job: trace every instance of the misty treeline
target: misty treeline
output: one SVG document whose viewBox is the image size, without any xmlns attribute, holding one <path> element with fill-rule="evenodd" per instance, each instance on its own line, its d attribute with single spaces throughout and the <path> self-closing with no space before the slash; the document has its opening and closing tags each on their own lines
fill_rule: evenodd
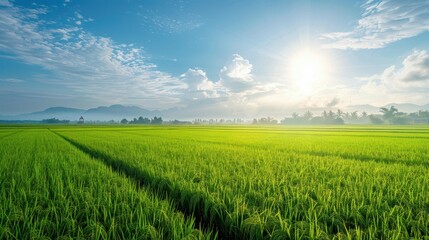
<svg viewBox="0 0 429 240">
<path fill-rule="evenodd" d="M 428 124 L 429 122 L 429 111 L 425 110 L 425 111 L 421 110 L 417 112 L 411 113 L 409 113 L 399 112 L 398 109 L 393 106 L 389 107 L 391 108 L 380 108 L 380 112 L 382 113 L 381 118 L 377 118 L 377 116 L 371 115 L 370 116 L 370 121 L 374 124 L 381 124 L 385 123 L 397 125 L 408 124 Z"/>
<path fill-rule="evenodd" d="M 345 112 L 340 109 L 333 111 L 332 110 L 324 111 L 319 115 L 314 115 L 311 111 L 307 111 L 303 114 L 293 113 L 291 117 L 287 117 L 279 121 L 271 117 L 264 117 L 257 119 L 256 118 L 250 122 L 254 124 L 273 125 L 277 124 L 296 125 L 300 124 L 317 125 L 331 125 L 354 124 L 374 124 L 378 125 L 385 124 L 399 125 L 412 124 L 429 124 L 429 110 L 422 110 L 412 113 L 408 113 L 400 112 L 396 107 L 392 106 L 388 108 L 381 108 L 378 114 L 369 114 L 365 112 L 360 112 L 356 111 L 350 112 Z M 125 117 L 118 123 L 125 124 L 249 124 L 249 121 L 238 118 L 232 120 L 218 119 L 211 119 L 207 120 L 203 119 L 196 119 L 192 122 L 188 121 L 173 120 L 167 121 L 163 121 L 162 117 L 157 117 L 149 118 L 141 116 L 128 121 Z M 60 120 L 56 118 L 52 118 L 34 122 L 36 123 L 55 124 L 67 124 L 71 122 L 68 120 Z M 112 120 L 106 122 L 101 121 L 89 122 L 87 123 L 105 123 L 114 124 L 119 122 Z M 2 121 L 8 123 L 19 123 L 19 121 Z"/>
<path fill-rule="evenodd" d="M 346 123 L 349 124 L 390 124 L 394 125 L 417 124 L 429 124 L 429 111 L 420 111 L 412 113 L 408 113 L 400 112 L 396 107 L 392 106 L 389 108 L 380 108 L 380 114 L 369 114 L 365 112 L 360 112 L 356 111 L 350 112 L 345 112 L 339 109 L 336 111 L 328 110 L 330 111 L 323 111 L 321 115 L 314 115 L 312 112 L 308 111 L 303 114 L 293 113 L 291 117 L 287 117 L 280 121 L 281 124 L 313 124 L 317 125 L 322 124 L 341 125 Z M 272 118 L 268 117 L 267 118 L 253 119 L 253 124 L 278 124 L 278 121 Z"/>
<path fill-rule="evenodd" d="M 52 118 L 48 119 L 44 119 L 40 122 L 42 123 L 47 124 L 67 124 L 71 121 L 67 120 L 62 120 L 55 118 Z"/>
<path fill-rule="evenodd" d="M 134 118 L 134 119 L 129 121 L 125 118 L 120 121 L 121 124 L 162 124 L 163 122 L 163 121 L 162 117 L 157 117 L 155 116 L 154 118 L 150 119 L 149 118 L 140 116 L 139 118 Z"/>
</svg>

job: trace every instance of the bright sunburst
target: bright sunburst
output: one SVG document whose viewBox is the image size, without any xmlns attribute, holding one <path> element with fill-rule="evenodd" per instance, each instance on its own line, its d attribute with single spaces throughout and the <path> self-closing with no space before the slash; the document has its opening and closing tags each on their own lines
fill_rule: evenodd
<svg viewBox="0 0 429 240">
<path fill-rule="evenodd" d="M 325 78 L 326 72 L 326 61 L 319 53 L 313 52 L 309 50 L 305 50 L 295 55 L 291 60 L 291 76 L 293 80 L 296 87 L 300 94 L 307 95 L 311 94 L 317 87 L 321 85 L 321 81 Z"/>
</svg>

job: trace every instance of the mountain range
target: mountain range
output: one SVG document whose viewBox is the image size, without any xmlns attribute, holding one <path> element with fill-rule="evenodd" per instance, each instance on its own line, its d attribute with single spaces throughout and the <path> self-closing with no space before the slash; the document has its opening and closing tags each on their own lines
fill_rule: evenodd
<svg viewBox="0 0 429 240">
<path fill-rule="evenodd" d="M 417 112 L 420 110 L 429 110 L 429 104 L 421 105 L 414 104 L 410 103 L 390 103 L 379 107 L 367 104 L 363 105 L 353 105 L 349 106 L 344 109 L 346 111 L 353 111 L 364 112 L 364 111 L 370 114 L 373 114 L 380 113 L 380 108 L 389 108 L 393 106 L 398 109 L 399 112 L 403 112 L 408 113 Z"/>
<path fill-rule="evenodd" d="M 168 119 L 174 119 L 178 117 L 181 118 L 192 119 L 196 117 L 207 117 L 205 116 L 182 116 L 182 110 L 177 108 L 160 111 L 156 110 L 149 110 L 134 106 L 113 105 L 109 106 L 102 106 L 88 109 L 84 109 L 61 107 L 52 107 L 42 111 L 16 115 L 0 115 L 0 120 L 40 120 L 52 118 L 65 119 L 73 121 L 77 121 L 82 115 L 85 120 L 96 121 L 104 121 L 113 120 L 118 121 L 124 118 L 130 119 L 137 118 L 140 116 L 147 117 L 161 116 Z M 390 106 L 394 106 L 401 112 L 416 112 L 420 110 L 429 110 L 429 104 L 423 105 L 419 105 L 408 103 L 393 103 L 378 107 L 371 105 L 351 105 L 341 109 L 350 112 L 355 111 L 362 112 L 364 111 L 370 114 L 374 114 L 379 113 L 380 107 L 384 107 L 389 108 Z M 238 116 L 219 116 L 219 118 L 225 118 L 236 117 Z M 324 109 L 320 109 L 322 112 Z M 291 113 L 285 113 L 286 115 Z"/>
<path fill-rule="evenodd" d="M 40 120 L 52 118 L 65 119 L 73 121 L 77 121 L 82 115 L 85 120 L 96 121 L 120 120 L 124 118 L 133 119 L 131 118 L 142 116 L 160 116 L 162 112 L 158 111 L 152 111 L 148 110 L 135 106 L 112 105 L 110 106 L 102 106 L 85 110 L 85 109 L 72 108 L 62 107 L 53 107 L 37 112 L 23 114 L 11 116 L 0 116 L 0 119 L 5 120 Z"/>
</svg>

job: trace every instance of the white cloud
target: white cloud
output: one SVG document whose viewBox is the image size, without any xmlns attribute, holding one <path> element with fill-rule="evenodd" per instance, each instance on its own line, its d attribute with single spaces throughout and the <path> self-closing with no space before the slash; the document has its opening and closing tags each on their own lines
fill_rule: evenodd
<svg viewBox="0 0 429 240">
<path fill-rule="evenodd" d="M 407 82 L 412 82 L 429 81 L 429 54 L 425 51 L 414 51 L 414 53 L 405 58 L 403 62 L 403 67 L 397 71 L 397 75 L 398 81 Z"/>
<path fill-rule="evenodd" d="M 253 67 L 250 61 L 237 54 L 233 54 L 232 58 L 220 71 L 220 78 L 216 81 L 209 80 L 206 73 L 200 69 L 190 69 L 185 73 L 181 75 L 181 80 L 186 83 L 187 87 L 182 98 L 183 102 L 201 115 L 205 111 L 214 111 L 215 108 L 220 115 L 225 114 L 231 116 L 251 116 L 258 113 L 260 107 L 268 107 L 263 101 L 273 94 L 275 90 L 279 85 L 270 83 L 264 84 L 255 81 L 252 72 Z M 277 98 L 274 100 L 279 103 L 283 103 Z M 217 114 L 209 113 L 204 113 L 212 116 Z M 279 95 L 281 100 L 285 97 Z M 276 104 L 272 100 L 271 104 Z"/>
<path fill-rule="evenodd" d="M 55 29 L 52 24 L 47 24 L 41 19 L 41 15 L 46 13 L 47 9 L 28 9 L 2 4 L 7 7 L 0 8 L 0 51 L 7 53 L 9 57 L 25 63 L 40 66 L 49 71 L 47 76 L 38 76 L 38 80 L 50 84 L 61 85 L 72 89 L 80 95 L 110 103 L 125 102 L 158 108 L 169 107 L 178 103 L 181 90 L 186 87 L 181 81 L 167 73 L 157 70 L 156 66 L 148 62 L 142 49 L 133 47 L 129 45 L 118 44 L 109 38 L 95 36 L 79 27 L 63 26 Z"/>
<path fill-rule="evenodd" d="M 224 86 L 231 92 L 242 92 L 250 89 L 255 86 L 255 82 L 253 78 L 252 71 L 253 65 L 249 61 L 238 54 L 234 54 L 232 60 L 225 66 L 221 69 L 220 74 L 220 83 Z"/>
<path fill-rule="evenodd" d="M 369 77 L 363 78 L 362 79 L 370 81 L 379 81 L 386 84 L 397 84 L 413 86 L 418 85 L 424 84 L 429 81 L 429 54 L 424 50 L 415 50 L 402 61 L 402 66 L 398 67 L 393 65 L 385 69 L 381 74 L 377 74 Z"/>
<path fill-rule="evenodd" d="M 335 32 L 322 35 L 322 39 L 328 40 L 324 46 L 328 48 L 347 49 L 368 49 L 381 48 L 391 43 L 407 38 L 416 36 L 425 31 L 429 31 L 429 1 L 425 0 L 419 1 L 385 0 L 370 0 L 361 6 L 364 10 L 362 17 L 358 22 L 358 25 L 352 31 L 346 32 Z"/>
<path fill-rule="evenodd" d="M 206 74 L 203 70 L 199 69 L 188 69 L 188 71 L 180 76 L 181 80 L 186 83 L 187 87 L 186 91 L 184 95 L 183 99 L 190 100 L 188 99 L 197 100 L 207 98 L 216 98 L 221 96 L 224 92 L 222 85 L 218 82 L 213 82 L 208 79 Z"/>
<path fill-rule="evenodd" d="M 70 22 L 74 22 L 75 24 L 80 26 L 81 25 L 84 23 L 86 23 L 94 21 L 94 19 L 90 18 L 85 18 L 82 14 L 78 12 L 74 12 L 75 17 L 70 17 L 66 19 Z"/>
<path fill-rule="evenodd" d="M 360 93 L 365 94 L 370 97 L 379 98 L 382 96 L 396 102 L 398 101 L 407 102 L 419 102 L 424 103 L 427 101 L 426 97 L 429 92 L 429 54 L 424 50 L 415 50 L 402 61 L 402 66 L 398 67 L 393 65 L 384 69 L 382 73 L 373 75 L 368 77 L 358 78 L 366 83 L 360 87 Z"/>
</svg>

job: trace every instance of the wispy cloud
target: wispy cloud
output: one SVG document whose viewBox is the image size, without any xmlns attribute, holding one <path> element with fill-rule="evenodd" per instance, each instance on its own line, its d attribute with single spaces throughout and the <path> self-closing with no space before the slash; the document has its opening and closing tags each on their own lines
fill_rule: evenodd
<svg viewBox="0 0 429 240">
<path fill-rule="evenodd" d="M 53 24 L 47 24 L 42 20 L 41 15 L 46 14 L 48 10 L 43 8 L 30 9 L 14 6 L 9 2 L 2 0 L 0 11 L 0 51 L 7 53 L 10 57 L 28 64 L 37 65 L 51 72 L 43 81 L 68 87 L 84 95 L 97 99 L 103 99 L 106 103 L 125 102 L 131 99 L 134 104 L 146 105 L 150 103 L 155 105 L 147 107 L 166 107 L 178 102 L 181 89 L 186 87 L 183 82 L 167 73 L 157 70 L 156 66 L 147 60 L 142 49 L 128 44 L 118 44 L 109 38 L 96 36 L 77 26 L 64 26 L 55 29 Z M 83 19 L 82 15 L 75 14 L 78 19 Z"/>
<path fill-rule="evenodd" d="M 385 0 L 370 0 L 362 5 L 364 11 L 360 20 L 352 31 L 344 32 L 335 32 L 323 34 L 321 38 L 327 42 L 323 45 L 328 48 L 347 49 L 368 49 L 381 48 L 391 43 L 407 38 L 416 36 L 425 31 L 429 31 L 429 1 L 425 0 L 419 1 Z"/>
<path fill-rule="evenodd" d="M 3 78 L 5 79 L 0 79 L 0 82 L 15 83 L 21 83 L 25 82 L 25 80 L 14 78 Z"/>
<path fill-rule="evenodd" d="M 0 0 L 0 6 L 9 7 L 13 6 L 12 5 L 8 0 Z"/>
<path fill-rule="evenodd" d="M 185 19 L 173 18 L 165 16 L 144 16 L 144 21 L 147 23 L 153 24 L 157 29 L 161 29 L 161 30 L 170 34 L 176 34 L 192 30 L 200 27 L 204 24 L 203 23 L 197 20 L 193 19 Z"/>
<path fill-rule="evenodd" d="M 203 21 L 198 13 L 192 13 L 187 11 L 187 7 L 185 1 L 175 0 L 162 2 L 170 6 L 175 10 L 173 12 L 161 9 L 147 8 L 143 6 L 139 6 L 140 10 L 138 14 L 142 19 L 142 24 L 146 27 L 150 29 L 154 32 L 163 32 L 169 34 L 179 34 L 185 32 L 191 31 L 195 29 L 199 28 L 204 25 Z"/>
<path fill-rule="evenodd" d="M 84 23 L 86 23 L 94 21 L 94 19 L 90 18 L 85 18 L 81 13 L 77 12 L 75 12 L 73 17 L 69 17 L 66 19 L 70 22 L 74 22 L 75 24 L 80 26 L 81 25 Z"/>
<path fill-rule="evenodd" d="M 334 107 L 340 103 L 340 99 L 336 97 L 335 97 L 329 101 L 326 105 L 326 106 L 330 108 Z"/>
</svg>

